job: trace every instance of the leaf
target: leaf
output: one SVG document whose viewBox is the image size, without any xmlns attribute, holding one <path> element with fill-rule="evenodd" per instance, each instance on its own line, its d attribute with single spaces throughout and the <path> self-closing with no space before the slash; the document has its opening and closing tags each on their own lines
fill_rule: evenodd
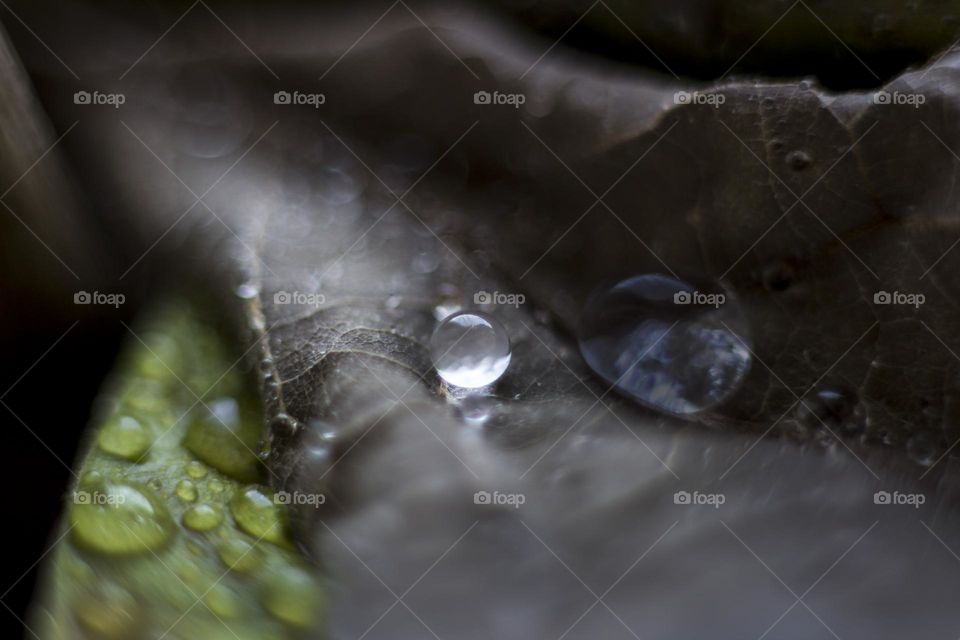
<svg viewBox="0 0 960 640">
<path fill-rule="evenodd" d="M 277 490 L 327 497 L 324 505 L 301 504 L 292 510 L 294 537 L 338 584 L 330 620 L 333 637 L 480 637 L 764 636 L 902 637 L 919 626 L 942 634 L 956 628 L 953 513 L 958 359 L 955 266 L 957 57 L 953 52 L 884 86 L 890 104 L 870 92 L 830 93 L 808 82 L 737 81 L 697 87 L 558 50 L 536 63 L 542 50 L 489 19 L 441 22 L 428 31 L 415 17 L 397 13 L 346 54 L 306 27 L 285 34 L 292 50 L 308 30 L 315 54 L 294 59 L 251 43 L 261 60 L 239 58 L 234 43 L 202 42 L 178 71 L 142 68 L 121 125 L 106 111 L 92 113 L 88 133 L 108 150 L 100 187 L 142 204 L 138 227 L 143 251 L 163 232 L 186 243 L 180 253 L 248 334 L 243 344 L 256 354 L 267 418 L 267 458 Z M 736 293 L 754 330 L 754 366 L 739 395 L 692 423 L 654 414 L 607 391 L 582 364 L 575 347 L 576 319 L 591 289 L 608 278 L 654 271 L 720 278 Z M 484 290 L 524 294 L 527 304 L 495 309 L 514 341 L 513 364 L 495 392 L 484 428 L 467 425 L 462 406 L 440 388 L 424 347 L 441 311 Z M 864 429 L 852 435 L 804 425 L 797 404 L 825 382 L 854 390 Z M 274 103 L 274 90 L 314 95 L 322 72 L 323 106 Z M 921 307 L 875 304 L 881 291 L 924 295 Z M 525 96 L 523 107 L 476 103 L 476 91 Z M 223 116 L 210 128 L 189 120 L 201 105 Z M 877 491 L 913 498 L 913 503 L 884 504 Z M 233 64 L 188 64 L 225 55 Z M 684 491 L 707 502 L 683 505 Z"/>
</svg>

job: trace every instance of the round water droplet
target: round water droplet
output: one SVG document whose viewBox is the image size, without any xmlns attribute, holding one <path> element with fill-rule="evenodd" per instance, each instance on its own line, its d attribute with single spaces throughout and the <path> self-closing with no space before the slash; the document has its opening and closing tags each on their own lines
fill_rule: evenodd
<svg viewBox="0 0 960 640">
<path fill-rule="evenodd" d="M 795 171 L 800 171 L 808 167 L 813 162 L 813 158 L 806 151 L 800 150 L 793 150 L 786 155 L 785 160 L 788 166 Z"/>
<path fill-rule="evenodd" d="M 262 539 L 279 544 L 283 544 L 285 540 L 285 523 L 284 512 L 280 505 L 275 502 L 273 492 L 267 489 L 251 485 L 243 490 L 234 497 L 230 504 L 231 512 L 238 525 L 242 530 L 258 539 Z"/>
<path fill-rule="evenodd" d="M 249 300 L 254 298 L 260 293 L 260 287 L 254 282 L 245 282 L 238 286 L 236 290 L 236 295 L 241 298 Z"/>
<path fill-rule="evenodd" d="M 186 502 L 194 502 L 197 498 L 197 489 L 195 484 L 189 480 L 182 480 L 175 486 L 175 492 L 178 498 Z"/>
<path fill-rule="evenodd" d="M 242 573 L 248 573 L 259 567 L 262 561 L 262 553 L 260 549 L 245 540 L 238 538 L 231 538 L 221 542 L 217 547 L 218 556 L 228 569 Z"/>
<path fill-rule="evenodd" d="M 156 549 L 165 543 L 176 529 L 167 509 L 147 488 L 119 482 L 101 481 L 79 487 L 74 494 L 70 512 L 73 539 L 80 546 L 89 550 L 106 554 L 133 554 Z"/>
<path fill-rule="evenodd" d="M 938 438 L 928 431 L 920 431 L 910 437 L 907 443 L 906 448 L 908 456 L 916 463 L 927 467 L 931 466 L 938 458 L 939 453 Z"/>
<path fill-rule="evenodd" d="M 193 530 L 199 532 L 211 530 L 219 526 L 223 519 L 223 513 L 221 509 L 213 505 L 203 503 L 192 506 L 184 512 L 183 519 L 184 525 Z"/>
<path fill-rule="evenodd" d="M 865 417 L 863 407 L 855 391 L 841 385 L 818 385 L 811 393 L 804 397 L 796 410 L 796 418 L 808 429 L 814 431 L 821 429 L 827 430 L 827 437 L 831 436 L 830 432 L 837 435 L 861 433 L 865 426 Z"/>
<path fill-rule="evenodd" d="M 676 415 L 694 414 L 722 403 L 736 392 L 748 372 L 751 362 L 748 325 L 736 301 L 724 289 L 706 283 L 695 285 L 663 274 L 644 274 L 624 280 L 612 287 L 599 290 L 589 298 L 581 323 L 579 346 L 583 358 L 595 373 L 626 395 L 650 408 Z"/>
<path fill-rule="evenodd" d="M 255 420 L 241 414 L 236 402 L 228 397 L 210 404 L 210 412 L 193 419 L 190 423 L 182 444 L 203 462 L 231 477 L 246 482 L 252 482 L 259 478 L 259 461 L 254 453 L 259 437 L 259 426 Z"/>
<path fill-rule="evenodd" d="M 207 473 L 207 469 L 205 465 L 199 461 L 193 460 L 188 463 L 185 469 L 188 476 L 195 480 L 201 479 L 205 477 Z"/>
<path fill-rule="evenodd" d="M 265 585 L 264 606 L 274 617 L 293 626 L 304 628 L 314 628 L 322 614 L 325 599 L 323 590 L 314 578 L 304 570 L 294 567 L 284 567 L 269 579 Z"/>
<path fill-rule="evenodd" d="M 479 388 L 492 384 L 500 378 L 509 366 L 511 358 L 511 349 L 507 331 L 498 320 L 487 314 L 475 311 L 465 311 L 451 314 L 439 324 L 430 340 L 430 352 L 433 363 L 442 379 L 453 386 L 465 388 Z"/>
<path fill-rule="evenodd" d="M 131 461 L 138 461 L 148 450 L 153 441 L 150 432 L 141 422 L 130 416 L 120 416 L 112 419 L 106 424 L 99 434 L 97 442 L 99 448 L 108 454 Z"/>
</svg>

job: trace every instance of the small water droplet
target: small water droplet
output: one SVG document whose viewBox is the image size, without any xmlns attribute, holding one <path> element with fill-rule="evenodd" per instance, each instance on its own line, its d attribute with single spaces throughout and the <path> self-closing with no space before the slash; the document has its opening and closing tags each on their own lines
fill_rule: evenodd
<svg viewBox="0 0 960 640">
<path fill-rule="evenodd" d="M 221 509 L 213 505 L 203 503 L 192 506 L 184 512 L 183 519 L 184 525 L 193 530 L 199 532 L 208 531 L 219 526 L 223 519 L 223 513 Z"/>
<path fill-rule="evenodd" d="M 105 425 L 98 437 L 97 443 L 99 448 L 108 454 L 131 461 L 138 461 L 148 450 L 153 441 L 150 432 L 141 422 L 130 416 L 120 416 L 112 419 Z"/>
<path fill-rule="evenodd" d="M 910 437 L 907 443 L 906 448 L 908 456 L 916 463 L 926 467 L 930 466 L 937 460 L 939 453 L 938 438 L 929 431 L 920 431 Z"/>
<path fill-rule="evenodd" d="M 663 274 L 644 274 L 624 280 L 612 287 L 599 289 L 588 299 L 581 323 L 579 346 L 583 358 L 595 373 L 626 395 L 646 406 L 675 415 L 694 414 L 722 403 L 737 391 L 750 368 L 751 360 L 747 322 L 736 300 L 718 286 L 706 283 L 695 285 Z"/>
<path fill-rule="evenodd" d="M 196 480 L 204 478 L 207 474 L 207 467 L 202 463 L 193 459 L 186 465 L 185 469 L 188 476 L 193 479 Z"/>
<path fill-rule="evenodd" d="M 815 431 L 822 429 L 827 430 L 826 439 L 832 440 L 831 432 L 837 435 L 849 435 L 861 432 L 865 426 L 864 410 L 855 391 L 841 385 L 820 385 L 803 398 L 796 411 L 797 420 L 804 424 L 807 428 Z"/>
<path fill-rule="evenodd" d="M 175 493 L 177 497 L 186 502 L 194 502 L 198 496 L 196 485 L 190 480 L 183 480 L 179 481 L 175 488 Z"/>
<path fill-rule="evenodd" d="M 800 171 L 807 168 L 812 164 L 813 160 L 812 156 L 806 151 L 797 149 L 789 152 L 785 157 L 785 161 L 789 168 L 795 171 Z"/>
<path fill-rule="evenodd" d="M 80 486 L 74 494 L 74 502 L 71 506 L 70 513 L 73 540 L 80 546 L 89 550 L 105 554 L 133 554 L 156 549 L 163 545 L 175 531 L 175 526 L 164 504 L 148 488 L 124 483 L 101 480 L 97 482 Z"/>
<path fill-rule="evenodd" d="M 450 315 L 439 324 L 430 339 L 430 352 L 432 361 L 442 379 L 451 385 L 464 388 L 480 388 L 496 382 L 504 373 L 510 364 L 511 351 L 508 333 L 501 323 L 490 315 L 475 311 L 464 311 Z"/>
<path fill-rule="evenodd" d="M 268 489 L 255 486 L 249 486 L 235 496 L 230 504 L 231 512 L 237 524 L 242 530 L 258 539 L 262 539 L 279 544 L 285 543 L 285 523 L 284 512 L 279 504 L 274 501 L 274 493 Z"/>
<path fill-rule="evenodd" d="M 242 299 L 253 299 L 259 294 L 260 288 L 255 282 L 247 282 L 238 286 L 236 290 L 236 295 Z"/>
</svg>

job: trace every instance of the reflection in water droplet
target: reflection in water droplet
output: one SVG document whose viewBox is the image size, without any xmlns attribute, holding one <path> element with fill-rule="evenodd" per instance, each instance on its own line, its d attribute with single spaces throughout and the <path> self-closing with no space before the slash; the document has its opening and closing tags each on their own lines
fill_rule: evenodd
<svg viewBox="0 0 960 640">
<path fill-rule="evenodd" d="M 599 290 L 589 298 L 582 319 L 579 343 L 581 354 L 594 372 L 622 392 L 644 405 L 671 414 L 693 414 L 720 404 L 736 392 L 748 372 L 751 362 L 747 323 L 737 302 L 726 292 L 715 285 L 703 284 L 697 286 L 662 274 L 646 274 L 629 278 L 612 287 Z"/>
<path fill-rule="evenodd" d="M 458 412 L 465 423 L 472 426 L 483 426 L 489 419 L 496 404 L 495 398 L 474 393 L 471 393 L 462 398 L 456 399 L 455 403 Z"/>
<path fill-rule="evenodd" d="M 510 364 L 511 352 L 509 337 L 506 330 L 500 322 L 488 314 L 474 311 L 463 311 L 449 316 L 439 324 L 430 339 L 430 352 L 432 361 L 442 379 L 453 386 L 465 388 L 479 388 L 492 384 L 502 376 Z"/>
</svg>

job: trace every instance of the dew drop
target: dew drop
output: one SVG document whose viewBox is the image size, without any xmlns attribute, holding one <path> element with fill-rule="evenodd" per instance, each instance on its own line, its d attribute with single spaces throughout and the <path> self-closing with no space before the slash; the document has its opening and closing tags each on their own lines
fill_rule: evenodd
<svg viewBox="0 0 960 640">
<path fill-rule="evenodd" d="M 215 528 L 220 525 L 223 519 L 223 513 L 221 509 L 213 505 L 203 503 L 192 506 L 184 512 L 183 518 L 183 522 L 186 527 L 199 532 L 208 531 Z"/>
<path fill-rule="evenodd" d="M 109 421 L 100 432 L 97 442 L 99 449 L 113 456 L 131 461 L 138 461 L 147 451 L 152 443 L 152 439 L 148 429 L 139 421 L 129 416 L 119 416 Z"/>
<path fill-rule="evenodd" d="M 325 598 L 322 588 L 308 572 L 295 567 L 284 567 L 269 579 L 265 587 L 264 606 L 275 618 L 293 626 L 306 629 L 315 627 L 323 611 Z"/>
<path fill-rule="evenodd" d="M 786 155 L 785 160 L 789 168 L 795 171 L 800 171 L 806 168 L 812 164 L 813 160 L 812 156 L 804 150 L 793 150 Z"/>
<path fill-rule="evenodd" d="M 926 467 L 930 466 L 937 460 L 938 452 L 937 438 L 928 431 L 920 431 L 909 438 L 907 442 L 906 448 L 908 456 L 916 463 Z"/>
<path fill-rule="evenodd" d="M 254 282 L 245 282 L 237 287 L 236 291 L 236 295 L 242 299 L 249 300 L 254 298 L 259 294 L 260 290 L 259 286 Z"/>
<path fill-rule="evenodd" d="M 501 323 L 490 315 L 476 311 L 462 311 L 448 316 L 437 327 L 430 339 L 430 352 L 432 361 L 442 379 L 455 387 L 474 389 L 492 384 L 502 376 L 510 364 L 511 350 L 508 333 Z"/>
<path fill-rule="evenodd" d="M 267 489 L 256 486 L 249 486 L 235 496 L 230 504 L 231 512 L 237 524 L 242 530 L 258 539 L 262 539 L 279 544 L 285 543 L 285 532 L 284 513 L 280 505 L 276 503 L 272 492 Z"/>
<path fill-rule="evenodd" d="M 106 480 L 80 486 L 74 494 L 74 502 L 70 511 L 73 538 L 77 545 L 88 550 L 111 555 L 134 554 L 159 548 L 170 538 L 176 528 L 165 506 L 148 488 Z"/>
<path fill-rule="evenodd" d="M 258 461 L 254 453 L 259 437 L 259 426 L 247 416 L 240 415 L 236 401 L 226 398 L 212 403 L 210 412 L 193 419 L 189 425 L 182 444 L 200 460 L 229 476 L 245 482 L 257 481 L 259 475 Z"/>
<path fill-rule="evenodd" d="M 186 465 L 185 469 L 188 476 L 195 480 L 203 479 L 207 474 L 207 467 L 202 463 L 193 459 Z"/>
<path fill-rule="evenodd" d="M 180 500 L 187 502 L 192 502 L 196 501 L 198 494 L 196 486 L 191 480 L 183 480 L 179 481 L 175 488 L 175 493 Z"/>
<path fill-rule="evenodd" d="M 863 431 L 865 426 L 864 408 L 855 391 L 841 385 L 819 385 L 798 404 L 795 417 L 809 430 L 814 431 L 823 429 L 828 431 L 827 436 L 832 432 L 837 435 L 851 435 Z"/>
<path fill-rule="evenodd" d="M 611 287 L 598 290 L 588 300 L 581 322 L 579 346 L 583 358 L 593 371 L 621 392 L 648 407 L 675 415 L 694 414 L 722 403 L 736 392 L 748 372 L 751 362 L 747 323 L 736 300 L 716 285 L 695 285 L 663 274 L 643 274 L 626 279 Z"/>
</svg>

